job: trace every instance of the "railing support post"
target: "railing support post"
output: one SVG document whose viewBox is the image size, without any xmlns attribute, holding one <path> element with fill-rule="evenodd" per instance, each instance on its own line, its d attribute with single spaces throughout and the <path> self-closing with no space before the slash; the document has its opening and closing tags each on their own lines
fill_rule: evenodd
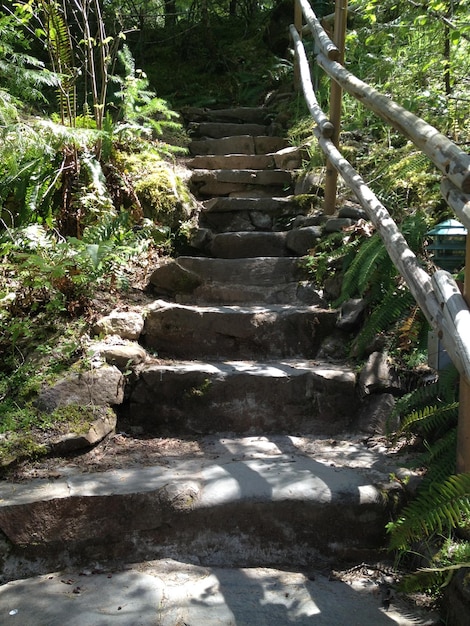
<svg viewBox="0 0 470 626">
<path fill-rule="evenodd" d="M 299 0 L 295 0 L 294 5 L 294 24 L 295 28 L 298 33 L 300 38 L 302 38 L 302 30 L 303 26 L 302 11 Z M 300 88 L 300 75 L 299 60 L 295 54 L 294 59 L 294 88 L 297 92 Z"/>
<path fill-rule="evenodd" d="M 461 375 L 460 380 L 459 414 L 457 432 L 457 473 L 470 473 L 470 382 L 465 376 Z M 470 233 L 466 240 L 466 259 L 465 268 L 464 291 L 463 296 L 470 309 Z"/>
<path fill-rule="evenodd" d="M 340 52 L 339 63 L 344 64 L 344 54 L 347 18 L 348 0 L 336 0 L 335 5 L 335 16 L 333 40 Z M 339 141 L 341 118 L 342 96 L 342 89 L 340 85 L 334 81 L 331 81 L 330 100 L 330 120 L 334 128 L 334 133 L 332 139 L 335 147 L 339 148 Z M 338 174 L 331 162 L 327 159 L 326 169 L 324 210 L 327 215 L 331 215 L 335 212 L 336 204 L 337 180 Z"/>
</svg>

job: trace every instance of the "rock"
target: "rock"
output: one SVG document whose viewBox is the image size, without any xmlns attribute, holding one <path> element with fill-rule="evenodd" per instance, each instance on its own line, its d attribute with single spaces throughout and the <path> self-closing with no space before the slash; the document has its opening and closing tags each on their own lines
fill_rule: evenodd
<svg viewBox="0 0 470 626">
<path fill-rule="evenodd" d="M 396 429 L 398 425 L 397 422 L 391 423 L 390 419 L 395 403 L 394 395 L 387 393 L 383 393 L 367 397 L 361 407 L 358 417 L 358 428 L 363 432 L 371 434 L 385 434 Z"/>
<path fill-rule="evenodd" d="M 309 226 L 304 228 L 298 228 L 287 232 L 286 240 L 286 244 L 288 248 L 297 254 L 302 256 L 308 253 L 309 250 L 314 247 L 317 241 L 321 236 L 322 230 L 317 226 Z"/>
<path fill-rule="evenodd" d="M 379 392 L 386 392 L 392 390 L 398 390 L 400 387 L 398 379 L 395 373 L 389 363 L 387 353 L 375 352 L 370 355 L 367 363 L 361 371 L 359 377 L 359 385 L 361 393 L 364 396 Z"/>
<path fill-rule="evenodd" d="M 323 297 L 322 292 L 310 281 L 299 281 L 297 284 L 296 294 L 298 301 L 303 303 L 309 306 L 318 306 L 327 309 L 327 304 Z"/>
<path fill-rule="evenodd" d="M 273 225 L 272 216 L 266 213 L 261 212 L 257 211 L 251 211 L 250 216 L 251 222 L 254 227 L 259 230 L 271 230 Z"/>
<path fill-rule="evenodd" d="M 273 155 L 276 166 L 279 169 L 283 169 L 290 170 L 299 168 L 301 165 L 303 156 L 302 151 L 299 147 L 287 147 L 278 151 Z"/>
<path fill-rule="evenodd" d="M 240 233 L 234 232 L 232 233 L 222 233 L 214 235 L 211 243 L 210 250 L 211 254 L 215 257 L 228 259 L 258 257 L 278 257 L 289 256 L 286 244 L 286 232 L 248 232 Z"/>
<path fill-rule="evenodd" d="M 198 228 L 192 232 L 190 237 L 189 244 L 196 249 L 203 249 L 210 244 L 212 238 L 212 234 L 210 229 L 204 228 Z"/>
<path fill-rule="evenodd" d="M 124 396 L 124 378 L 121 372 L 115 366 L 105 366 L 90 371 L 86 371 L 71 375 L 42 390 L 37 398 L 36 405 L 39 410 L 50 414 L 59 407 L 72 405 L 114 406 L 122 403 Z"/>
<path fill-rule="evenodd" d="M 354 223 L 353 219 L 334 217 L 327 220 L 324 225 L 324 229 L 326 233 L 341 232 L 345 228 L 351 227 Z"/>
<path fill-rule="evenodd" d="M 325 218 L 322 212 L 317 212 L 317 214 L 308 216 L 302 215 L 298 215 L 295 219 L 292 225 L 293 229 L 297 228 L 313 226 L 321 226 L 325 222 Z"/>
<path fill-rule="evenodd" d="M 159 294 L 172 296 L 176 293 L 190 293 L 202 283 L 202 279 L 197 275 L 190 271 L 180 266 L 176 260 L 171 260 L 162 264 L 154 271 L 150 277 L 149 282 Z"/>
<path fill-rule="evenodd" d="M 341 306 L 337 327 L 343 330 L 348 331 L 353 330 L 359 326 L 362 319 L 362 315 L 367 305 L 367 301 L 364 299 L 350 299 Z"/>
<path fill-rule="evenodd" d="M 446 587 L 445 594 L 445 607 L 446 613 L 444 619 L 446 624 L 450 626 L 462 626 L 470 623 L 470 568 L 462 567 L 454 575 L 450 584 Z"/>
<path fill-rule="evenodd" d="M 360 219 L 368 220 L 369 219 L 366 212 L 358 205 L 345 200 L 342 207 L 338 211 L 338 218 L 347 218 L 352 219 L 356 221 Z"/>
<path fill-rule="evenodd" d="M 51 452 L 58 455 L 68 453 L 80 449 L 90 447 L 101 441 L 107 436 L 114 431 L 117 421 L 116 414 L 110 409 L 106 410 L 101 410 L 101 415 L 91 423 L 87 432 L 83 433 L 76 433 L 72 431 L 66 434 L 58 436 L 49 442 L 48 446 Z"/>
<path fill-rule="evenodd" d="M 306 194 L 315 193 L 323 186 L 324 181 L 324 177 L 322 173 L 310 172 L 298 178 L 295 187 L 294 195 L 302 195 Z"/>
<path fill-rule="evenodd" d="M 101 342 L 92 344 L 89 351 L 95 355 L 99 353 L 109 365 L 114 365 L 122 371 L 127 369 L 130 366 L 134 366 L 144 362 L 147 358 L 147 353 L 140 345 L 134 342 L 130 343 L 110 343 Z"/>
<path fill-rule="evenodd" d="M 317 355 L 317 359 L 324 359 L 330 362 L 343 361 L 347 358 L 348 352 L 348 345 L 344 333 L 336 331 L 338 332 L 326 337 L 322 343 L 319 351 Z"/>
<path fill-rule="evenodd" d="M 140 337 L 144 324 L 143 314 L 135 311 L 120 311 L 116 310 L 97 321 L 93 327 L 93 333 L 97 335 L 117 335 L 124 339 L 136 340 Z"/>
</svg>

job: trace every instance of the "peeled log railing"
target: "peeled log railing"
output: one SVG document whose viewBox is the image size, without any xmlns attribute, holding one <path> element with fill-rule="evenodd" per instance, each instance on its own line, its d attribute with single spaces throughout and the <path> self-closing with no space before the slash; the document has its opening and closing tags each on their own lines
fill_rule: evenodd
<svg viewBox="0 0 470 626">
<path fill-rule="evenodd" d="M 297 71 L 309 111 L 317 125 L 314 132 L 328 160 L 355 194 L 359 202 L 380 234 L 390 257 L 405 281 L 432 328 L 436 331 L 443 345 L 461 375 L 457 462 L 458 472 L 470 472 L 470 312 L 468 306 L 470 299 L 470 267 L 466 269 L 464 297 L 450 274 L 443 270 L 436 271 L 432 277 L 425 271 L 387 210 L 348 161 L 342 157 L 335 140 L 340 130 L 323 111 L 318 104 L 312 84 L 309 64 L 299 33 L 305 30 L 297 12 L 296 26 L 291 25 L 290 30 L 296 55 Z M 296 0 L 316 43 L 316 61 L 341 89 L 345 90 L 411 141 L 428 156 L 444 175 L 441 190 L 443 196 L 465 226 L 470 232 L 470 157 L 435 128 L 362 81 L 345 69 L 337 59 L 341 57 L 339 49 L 329 38 L 316 17 L 307 0 Z M 470 237 L 467 237 L 467 255 L 470 264 Z M 344 9 L 348 6 L 345 0 L 340 8 Z"/>
</svg>

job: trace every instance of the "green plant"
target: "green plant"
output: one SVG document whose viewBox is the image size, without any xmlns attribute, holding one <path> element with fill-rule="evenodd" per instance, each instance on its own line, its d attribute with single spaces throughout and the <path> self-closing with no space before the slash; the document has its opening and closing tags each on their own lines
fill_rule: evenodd
<svg viewBox="0 0 470 626">
<path fill-rule="evenodd" d="M 398 518 L 387 525 L 387 530 L 390 535 L 390 548 L 397 551 L 403 558 L 423 548 L 427 553 L 421 558 L 430 559 L 428 567 L 423 567 L 403 579 L 402 586 L 405 591 L 426 590 L 437 591 L 449 582 L 451 576 L 460 567 L 469 565 L 468 544 L 452 536 L 461 529 L 468 529 L 470 517 L 470 474 L 455 474 L 456 464 L 456 431 L 458 408 L 456 379 L 458 375 L 454 368 L 449 368 L 433 383 L 420 388 L 398 400 L 391 419 L 400 416 L 400 427 L 394 435 L 397 439 L 403 435 L 412 441 L 422 441 L 423 452 L 414 459 L 413 466 L 427 469 L 413 499 L 400 512 Z"/>
</svg>

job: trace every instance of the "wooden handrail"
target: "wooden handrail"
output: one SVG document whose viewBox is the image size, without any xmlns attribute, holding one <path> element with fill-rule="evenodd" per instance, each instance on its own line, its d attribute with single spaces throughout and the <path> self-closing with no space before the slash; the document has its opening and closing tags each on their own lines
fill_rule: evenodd
<svg viewBox="0 0 470 626">
<path fill-rule="evenodd" d="M 290 32 L 293 40 L 295 52 L 297 56 L 300 78 L 300 82 L 304 92 L 305 101 L 312 116 L 319 127 L 323 136 L 327 137 L 331 137 L 334 131 L 334 127 L 320 107 L 316 99 L 311 78 L 310 69 L 304 47 L 299 36 L 296 28 L 290 24 Z"/>
<path fill-rule="evenodd" d="M 356 77 L 340 64 L 330 60 L 321 53 L 317 57 L 317 63 L 345 90 L 366 106 L 410 140 L 425 153 L 444 174 L 460 189 L 466 193 L 470 193 L 470 155 L 463 151 L 434 127 Z"/>
<path fill-rule="evenodd" d="M 309 110 L 317 124 L 314 133 L 327 158 L 354 193 L 381 236 L 390 258 L 406 282 L 412 294 L 431 326 L 435 330 L 460 374 L 460 403 L 457 442 L 457 472 L 470 472 L 470 241 L 469 235 L 466 244 L 466 264 L 463 296 L 449 272 L 439 270 L 431 277 L 426 273 L 388 212 L 358 173 L 343 157 L 332 139 L 339 129 L 335 129 L 331 136 L 324 132 L 326 116 L 319 106 L 311 82 L 309 66 L 302 43 L 296 32 L 291 31 L 300 68 L 301 84 Z M 445 177 L 441 185 L 442 195 L 470 232 L 470 179 L 470 155 L 463 151 L 435 128 L 362 81 L 345 69 L 336 59 L 336 53 L 331 53 L 332 48 L 327 42 L 328 35 L 322 29 L 307 0 L 298 1 L 314 35 L 318 50 L 316 61 L 336 83 L 410 140 L 442 171 Z"/>
<path fill-rule="evenodd" d="M 332 60 L 337 60 L 340 56 L 340 52 L 336 46 L 331 40 L 325 32 L 307 0 L 297 0 L 301 8 L 309 29 L 314 37 L 318 50 L 324 53 L 326 57 Z"/>
</svg>

